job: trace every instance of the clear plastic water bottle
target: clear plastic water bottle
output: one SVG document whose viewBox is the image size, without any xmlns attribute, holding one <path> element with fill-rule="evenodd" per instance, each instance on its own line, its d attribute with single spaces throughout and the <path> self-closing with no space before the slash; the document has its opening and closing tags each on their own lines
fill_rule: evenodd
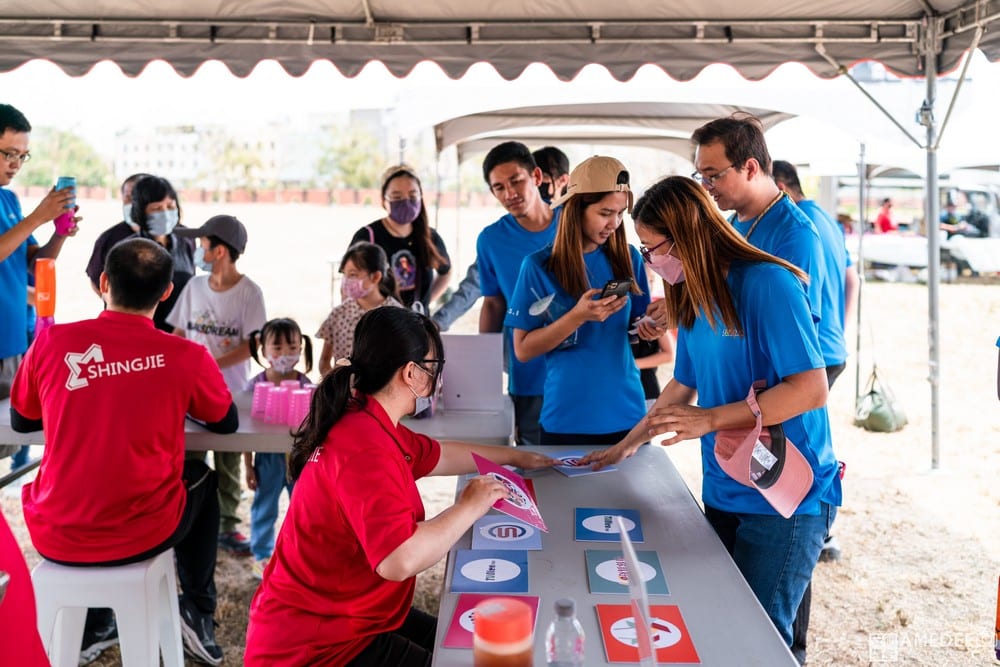
<svg viewBox="0 0 1000 667">
<path fill-rule="evenodd" d="M 554 667 L 581 667 L 584 663 L 584 655 L 585 633 L 575 614 L 575 603 L 573 599 L 564 598 L 556 601 L 555 606 L 555 615 L 547 630 L 546 637 L 546 657 L 547 665 Z"/>
</svg>

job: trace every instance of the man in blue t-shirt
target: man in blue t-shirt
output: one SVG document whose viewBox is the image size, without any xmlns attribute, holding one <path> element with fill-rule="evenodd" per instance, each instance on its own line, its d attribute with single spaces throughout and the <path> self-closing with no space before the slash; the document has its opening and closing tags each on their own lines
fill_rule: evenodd
<svg viewBox="0 0 1000 667">
<path fill-rule="evenodd" d="M 467 269 L 467 273 L 447 302 L 436 311 L 431 317 L 442 331 L 447 331 L 455 321 L 467 312 L 481 296 L 478 262 L 474 261 Z M 569 180 L 569 158 L 559 149 L 551 146 L 547 146 L 533 152 L 532 156 L 535 160 L 537 166 L 542 172 L 542 182 L 539 187 L 540 196 L 548 205 L 554 197 L 562 192 Z"/>
<path fill-rule="evenodd" d="M 771 175 L 772 162 L 764 137 L 763 126 L 756 117 L 742 112 L 711 121 L 694 131 L 692 139 L 696 146 L 694 179 L 699 180 L 720 209 L 734 211 L 731 221 L 735 229 L 753 245 L 802 269 L 809 277 L 807 293 L 810 310 L 818 330 L 823 331 L 825 314 L 823 304 L 827 272 L 823 244 L 815 224 L 777 185 Z M 792 651 L 801 664 L 806 657 L 805 638 L 812 587 L 806 589 L 795 626 Z"/>
<path fill-rule="evenodd" d="M 507 211 L 505 215 L 482 231 L 477 239 L 477 260 L 484 303 L 480 312 L 479 331 L 483 333 L 503 331 L 508 387 L 515 411 L 515 440 L 520 445 L 536 445 L 540 443 L 539 419 L 541 412 L 545 379 L 545 362 L 541 357 L 526 363 L 518 361 L 513 352 L 510 330 L 503 325 L 508 303 L 514 292 L 522 262 L 529 255 L 554 242 L 560 209 L 553 211 L 538 192 L 543 176 L 525 144 L 511 141 L 499 144 L 488 153 L 483 163 L 483 175 L 493 195 Z"/>
<path fill-rule="evenodd" d="M 40 247 L 32 234 L 39 228 L 62 214 L 75 196 L 73 189 L 51 190 L 28 216 L 23 215 L 17 195 L 6 188 L 30 156 L 29 145 L 31 126 L 23 114 L 12 106 L 0 103 L 0 400 L 9 397 L 11 383 L 28 345 L 27 330 L 28 277 L 36 258 L 56 258 L 67 236 L 54 233 L 48 243 Z M 7 456 L 18 450 L 18 446 L 0 444 L 0 456 Z"/>
</svg>

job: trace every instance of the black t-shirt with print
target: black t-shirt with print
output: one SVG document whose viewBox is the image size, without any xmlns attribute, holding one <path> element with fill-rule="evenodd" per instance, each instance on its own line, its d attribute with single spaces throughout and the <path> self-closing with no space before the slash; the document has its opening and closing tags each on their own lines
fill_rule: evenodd
<svg viewBox="0 0 1000 667">
<path fill-rule="evenodd" d="M 415 242 L 412 235 L 405 237 L 396 237 L 389 233 L 381 219 L 360 229 L 351 240 L 352 244 L 360 241 L 371 242 L 379 246 L 385 251 L 394 274 L 402 303 L 409 308 L 417 299 L 427 308 L 429 304 L 430 289 L 434 280 L 434 272 L 432 268 L 418 265 L 413 248 Z M 446 262 L 437 270 L 439 274 L 446 274 L 451 270 L 450 261 L 444 242 L 436 230 L 431 229 L 431 238 L 438 252 Z"/>
</svg>

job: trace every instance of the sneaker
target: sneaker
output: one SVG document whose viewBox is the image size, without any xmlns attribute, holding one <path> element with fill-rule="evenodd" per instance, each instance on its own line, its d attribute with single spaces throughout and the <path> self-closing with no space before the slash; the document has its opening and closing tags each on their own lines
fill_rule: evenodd
<svg viewBox="0 0 1000 667">
<path fill-rule="evenodd" d="M 179 602 L 182 636 L 185 654 L 189 657 L 198 662 L 211 665 L 220 665 L 223 659 L 223 651 L 216 641 L 214 634 L 215 621 L 211 616 L 200 611 L 191 603 L 182 597 Z"/>
<path fill-rule="evenodd" d="M 835 562 L 841 560 L 841 550 L 838 542 L 835 536 L 829 535 L 824 539 L 824 543 L 819 558 L 819 562 Z"/>
<path fill-rule="evenodd" d="M 100 655 L 107 649 L 120 643 L 119 642 L 118 631 L 116 623 L 112 622 L 109 626 L 93 630 L 89 629 L 85 630 L 81 646 L 81 650 L 78 664 L 81 666 L 87 665 L 97 660 Z"/>
<path fill-rule="evenodd" d="M 263 579 L 263 573 L 270 559 L 268 557 L 263 559 L 256 559 L 252 565 L 251 569 L 251 573 L 254 578 L 259 581 Z"/>
<path fill-rule="evenodd" d="M 233 530 L 225 533 L 220 533 L 218 541 L 218 547 L 239 556 L 251 556 L 250 541 L 247 537 L 237 530 Z"/>
</svg>

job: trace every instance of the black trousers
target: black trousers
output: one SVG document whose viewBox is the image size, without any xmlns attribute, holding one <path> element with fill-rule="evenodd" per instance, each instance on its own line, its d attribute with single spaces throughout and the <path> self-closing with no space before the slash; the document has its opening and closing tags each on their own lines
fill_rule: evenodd
<svg viewBox="0 0 1000 667">
<path fill-rule="evenodd" d="M 46 559 L 62 565 L 80 567 L 106 567 L 126 565 L 149 559 L 174 547 L 177 563 L 178 580 L 184 597 L 189 600 L 203 613 L 214 615 L 217 601 L 217 594 L 214 579 L 217 555 L 219 512 L 216 474 L 204 461 L 187 458 L 184 462 L 183 475 L 187 495 L 183 513 L 176 529 L 164 542 L 148 550 L 123 559 L 93 563 L 68 562 L 50 558 L 42 554 Z M 87 615 L 87 629 L 106 627 L 112 621 L 111 609 L 90 609 Z"/>
<path fill-rule="evenodd" d="M 793 638 L 791 649 L 793 654 L 801 665 L 806 661 L 807 637 L 810 616 L 811 600 L 811 583 L 807 586 L 792 626 Z M 828 387 L 832 388 L 833 384 L 846 367 L 846 363 L 837 365 L 825 367 L 828 379 Z"/>
<path fill-rule="evenodd" d="M 382 667 L 390 665 L 401 667 L 430 667 L 438 619 L 419 610 L 411 608 L 402 626 L 397 630 L 376 635 L 372 641 L 361 653 L 348 663 L 347 667 Z"/>
</svg>

